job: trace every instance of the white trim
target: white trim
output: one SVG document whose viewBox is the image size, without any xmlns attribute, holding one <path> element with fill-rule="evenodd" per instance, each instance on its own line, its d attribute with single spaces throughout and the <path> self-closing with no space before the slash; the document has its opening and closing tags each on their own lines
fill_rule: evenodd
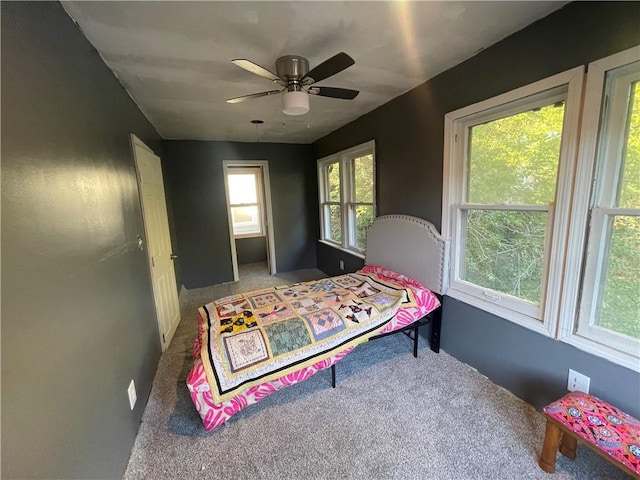
<svg viewBox="0 0 640 480">
<path fill-rule="evenodd" d="M 346 249 L 336 242 L 331 242 L 330 240 L 320 239 L 319 238 L 319 242 L 331 247 L 345 252 L 353 256 L 360 258 L 365 259 L 365 254 L 366 253 L 357 251 Z"/>
<path fill-rule="evenodd" d="M 578 137 L 580 129 L 580 118 L 582 107 L 582 96 L 584 80 L 584 67 L 580 66 L 572 70 L 568 83 L 568 88 L 563 126 L 561 148 L 555 201 L 556 207 L 553 222 L 552 238 L 556 239 L 551 245 L 551 251 L 549 252 L 545 304 L 543 308 L 543 319 L 550 333 L 555 337 L 558 326 L 558 313 L 561 307 L 562 293 L 562 279 L 565 267 L 568 246 L 566 229 L 571 217 L 571 201 L 573 193 L 571 181 L 575 176 L 578 148 L 577 143 L 570 140 Z"/>
<path fill-rule="evenodd" d="M 630 355 L 624 352 L 619 351 L 588 339 L 577 335 L 572 335 L 561 339 L 559 339 L 563 342 L 574 346 L 579 349 L 607 360 L 636 372 L 640 372 L 640 361 L 637 356 Z"/>
<path fill-rule="evenodd" d="M 232 258 L 233 281 L 238 281 L 239 279 L 236 245 L 235 238 L 233 232 L 233 223 L 232 216 L 230 212 L 230 205 L 231 205 L 229 193 L 229 187 L 227 173 L 227 165 L 225 161 L 223 161 L 223 175 L 225 191 L 226 208 L 227 214 L 229 236 L 231 256 Z"/>
</svg>

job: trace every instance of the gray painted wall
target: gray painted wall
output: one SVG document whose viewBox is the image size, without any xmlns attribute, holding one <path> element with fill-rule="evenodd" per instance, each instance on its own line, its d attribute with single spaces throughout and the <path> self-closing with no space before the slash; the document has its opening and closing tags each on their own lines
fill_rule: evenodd
<svg viewBox="0 0 640 480">
<path fill-rule="evenodd" d="M 236 249 L 237 261 L 239 265 L 241 265 L 262 262 L 266 262 L 267 260 L 266 237 L 252 237 L 248 238 L 240 238 L 236 239 Z"/>
<path fill-rule="evenodd" d="M 2 478 L 119 478 L 124 471 L 161 353 L 146 257 L 136 249 L 136 236 L 144 231 L 129 137 L 133 132 L 158 151 L 160 138 L 58 3 L 1 2 L 2 103 L 2 290 Z M 130 411 L 126 391 L 131 378 L 136 381 L 138 400 L 134 412 Z"/>
<path fill-rule="evenodd" d="M 317 247 L 318 265 L 322 266 L 322 271 L 330 276 L 337 276 L 346 273 L 354 272 L 364 266 L 364 259 L 335 248 L 322 242 L 318 242 Z M 344 265 L 344 270 L 340 270 L 340 261 L 342 261 Z"/>
<path fill-rule="evenodd" d="M 309 145 L 298 145 L 204 141 L 163 141 L 164 169 L 167 173 L 168 195 L 173 206 L 178 253 L 180 258 L 181 280 L 186 288 L 197 288 L 232 281 L 233 277 L 222 161 L 227 160 L 268 160 L 269 168 L 277 268 L 278 272 L 307 268 L 316 268 L 315 244 L 318 237 L 318 224 L 316 166 Z"/>
<path fill-rule="evenodd" d="M 376 140 L 376 153 L 378 214 L 403 213 L 425 218 L 440 228 L 441 212 L 444 117 L 446 113 L 625 49 L 640 43 L 640 2 L 575 2 L 481 52 L 477 55 L 318 141 L 313 145 L 315 158 L 320 158 L 371 139 Z M 444 298 L 442 346 L 446 351 L 472 366 L 538 408 L 559 396 L 565 389 L 568 368 L 573 368 L 591 377 L 591 391 L 613 402 L 636 416 L 640 416 L 640 376 L 636 373 L 557 341 L 545 337 L 450 298 Z M 318 265 L 323 271 L 333 273 L 343 252 L 327 247 L 319 250 Z"/>
</svg>

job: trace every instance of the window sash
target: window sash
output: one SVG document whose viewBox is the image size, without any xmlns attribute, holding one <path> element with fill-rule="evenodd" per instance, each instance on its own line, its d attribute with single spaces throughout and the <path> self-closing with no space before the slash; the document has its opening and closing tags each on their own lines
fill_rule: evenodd
<svg viewBox="0 0 640 480">
<path fill-rule="evenodd" d="M 605 277 L 605 272 L 611 252 L 610 248 L 612 237 L 613 221 L 617 216 L 634 217 L 640 217 L 640 210 L 594 208 L 592 212 L 590 232 L 583 276 L 583 283 L 577 327 L 575 333 L 603 344 L 610 345 L 623 352 L 633 355 L 639 355 L 640 340 L 597 325 L 596 318 L 602 307 Z"/>
<path fill-rule="evenodd" d="M 456 253 L 451 255 L 451 266 L 452 270 L 451 283 L 453 288 L 462 293 L 465 297 L 494 305 L 494 307 L 484 305 L 492 311 L 497 311 L 503 315 L 506 308 L 512 315 L 516 315 L 520 321 L 536 328 L 540 326 L 542 319 L 542 307 L 544 303 L 548 274 L 549 240 L 550 236 L 548 232 L 551 227 L 553 218 L 553 207 L 533 205 L 523 206 L 461 204 L 455 207 L 455 217 L 452 237 L 458 240 L 455 244 Z M 541 295 L 539 303 L 534 303 L 501 291 L 495 290 L 489 287 L 478 285 L 464 279 L 465 259 L 466 229 L 465 215 L 469 210 L 517 212 L 536 212 L 545 213 L 547 217 L 545 241 L 543 246 L 544 260 L 541 278 Z"/>
</svg>

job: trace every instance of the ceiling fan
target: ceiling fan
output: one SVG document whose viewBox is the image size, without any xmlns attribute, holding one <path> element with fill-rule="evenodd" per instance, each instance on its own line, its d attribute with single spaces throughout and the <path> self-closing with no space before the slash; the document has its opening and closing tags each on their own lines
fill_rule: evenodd
<svg viewBox="0 0 640 480">
<path fill-rule="evenodd" d="M 283 113 L 290 115 L 301 115 L 307 113 L 309 109 L 309 102 L 308 95 L 313 95 L 350 100 L 355 98 L 360 92 L 356 90 L 332 87 L 313 86 L 314 84 L 340 72 L 356 63 L 350 56 L 342 51 L 310 70 L 308 60 L 302 56 L 290 55 L 279 57 L 276 62 L 276 74 L 246 59 L 237 59 L 231 60 L 234 64 L 250 72 L 268 79 L 279 85 L 280 89 L 267 91 L 228 99 L 227 103 L 237 103 L 247 100 L 277 94 L 283 92 Z"/>
</svg>

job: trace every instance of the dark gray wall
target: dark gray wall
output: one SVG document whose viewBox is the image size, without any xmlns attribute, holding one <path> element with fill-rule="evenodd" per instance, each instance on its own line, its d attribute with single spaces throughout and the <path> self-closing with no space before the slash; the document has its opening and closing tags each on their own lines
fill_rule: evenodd
<svg viewBox="0 0 640 480">
<path fill-rule="evenodd" d="M 58 3 L 1 2 L 2 101 L 2 290 L 2 478 L 119 478 L 124 471 L 150 389 L 160 351 L 146 256 L 136 249 L 136 236 L 144 231 L 129 137 L 133 132 L 157 150 L 160 138 Z M 130 411 L 126 391 L 131 378 L 136 382 L 138 399 L 134 412 Z"/>
<path fill-rule="evenodd" d="M 197 288 L 232 281 L 233 277 L 222 164 L 223 160 L 268 160 L 269 168 L 277 268 L 279 272 L 316 266 L 315 244 L 318 237 L 318 225 L 316 164 L 312 156 L 310 145 L 293 145 L 266 143 L 248 143 L 205 141 L 163 141 L 163 162 L 167 177 L 166 181 L 173 208 L 178 251 L 180 257 L 181 281 L 187 288 Z"/>
<path fill-rule="evenodd" d="M 267 258 L 266 241 L 266 237 L 252 237 L 250 238 L 240 238 L 236 239 L 236 249 L 237 261 L 239 265 L 261 262 L 266 262 Z"/>
<path fill-rule="evenodd" d="M 336 276 L 356 271 L 364 266 L 364 259 L 335 248 L 322 242 L 318 242 L 317 249 L 318 265 L 322 265 L 323 272 L 330 276 Z M 344 265 L 344 270 L 340 270 L 340 261 L 342 261 Z"/>
<path fill-rule="evenodd" d="M 640 2 L 575 2 L 487 49 L 472 58 L 314 143 L 314 156 L 319 158 L 371 139 L 376 140 L 378 214 L 403 213 L 425 218 L 440 228 L 441 212 L 444 117 L 446 113 L 625 49 L 640 43 Z M 442 347 L 451 354 L 475 367 L 495 381 L 537 407 L 547 403 L 565 391 L 567 369 L 571 367 L 591 377 L 591 391 L 612 401 L 636 416 L 640 414 L 640 375 L 565 344 L 545 337 L 447 297 L 444 308 Z M 323 271 L 333 272 L 342 253 L 335 249 L 329 251 L 319 250 L 318 265 Z"/>
</svg>

